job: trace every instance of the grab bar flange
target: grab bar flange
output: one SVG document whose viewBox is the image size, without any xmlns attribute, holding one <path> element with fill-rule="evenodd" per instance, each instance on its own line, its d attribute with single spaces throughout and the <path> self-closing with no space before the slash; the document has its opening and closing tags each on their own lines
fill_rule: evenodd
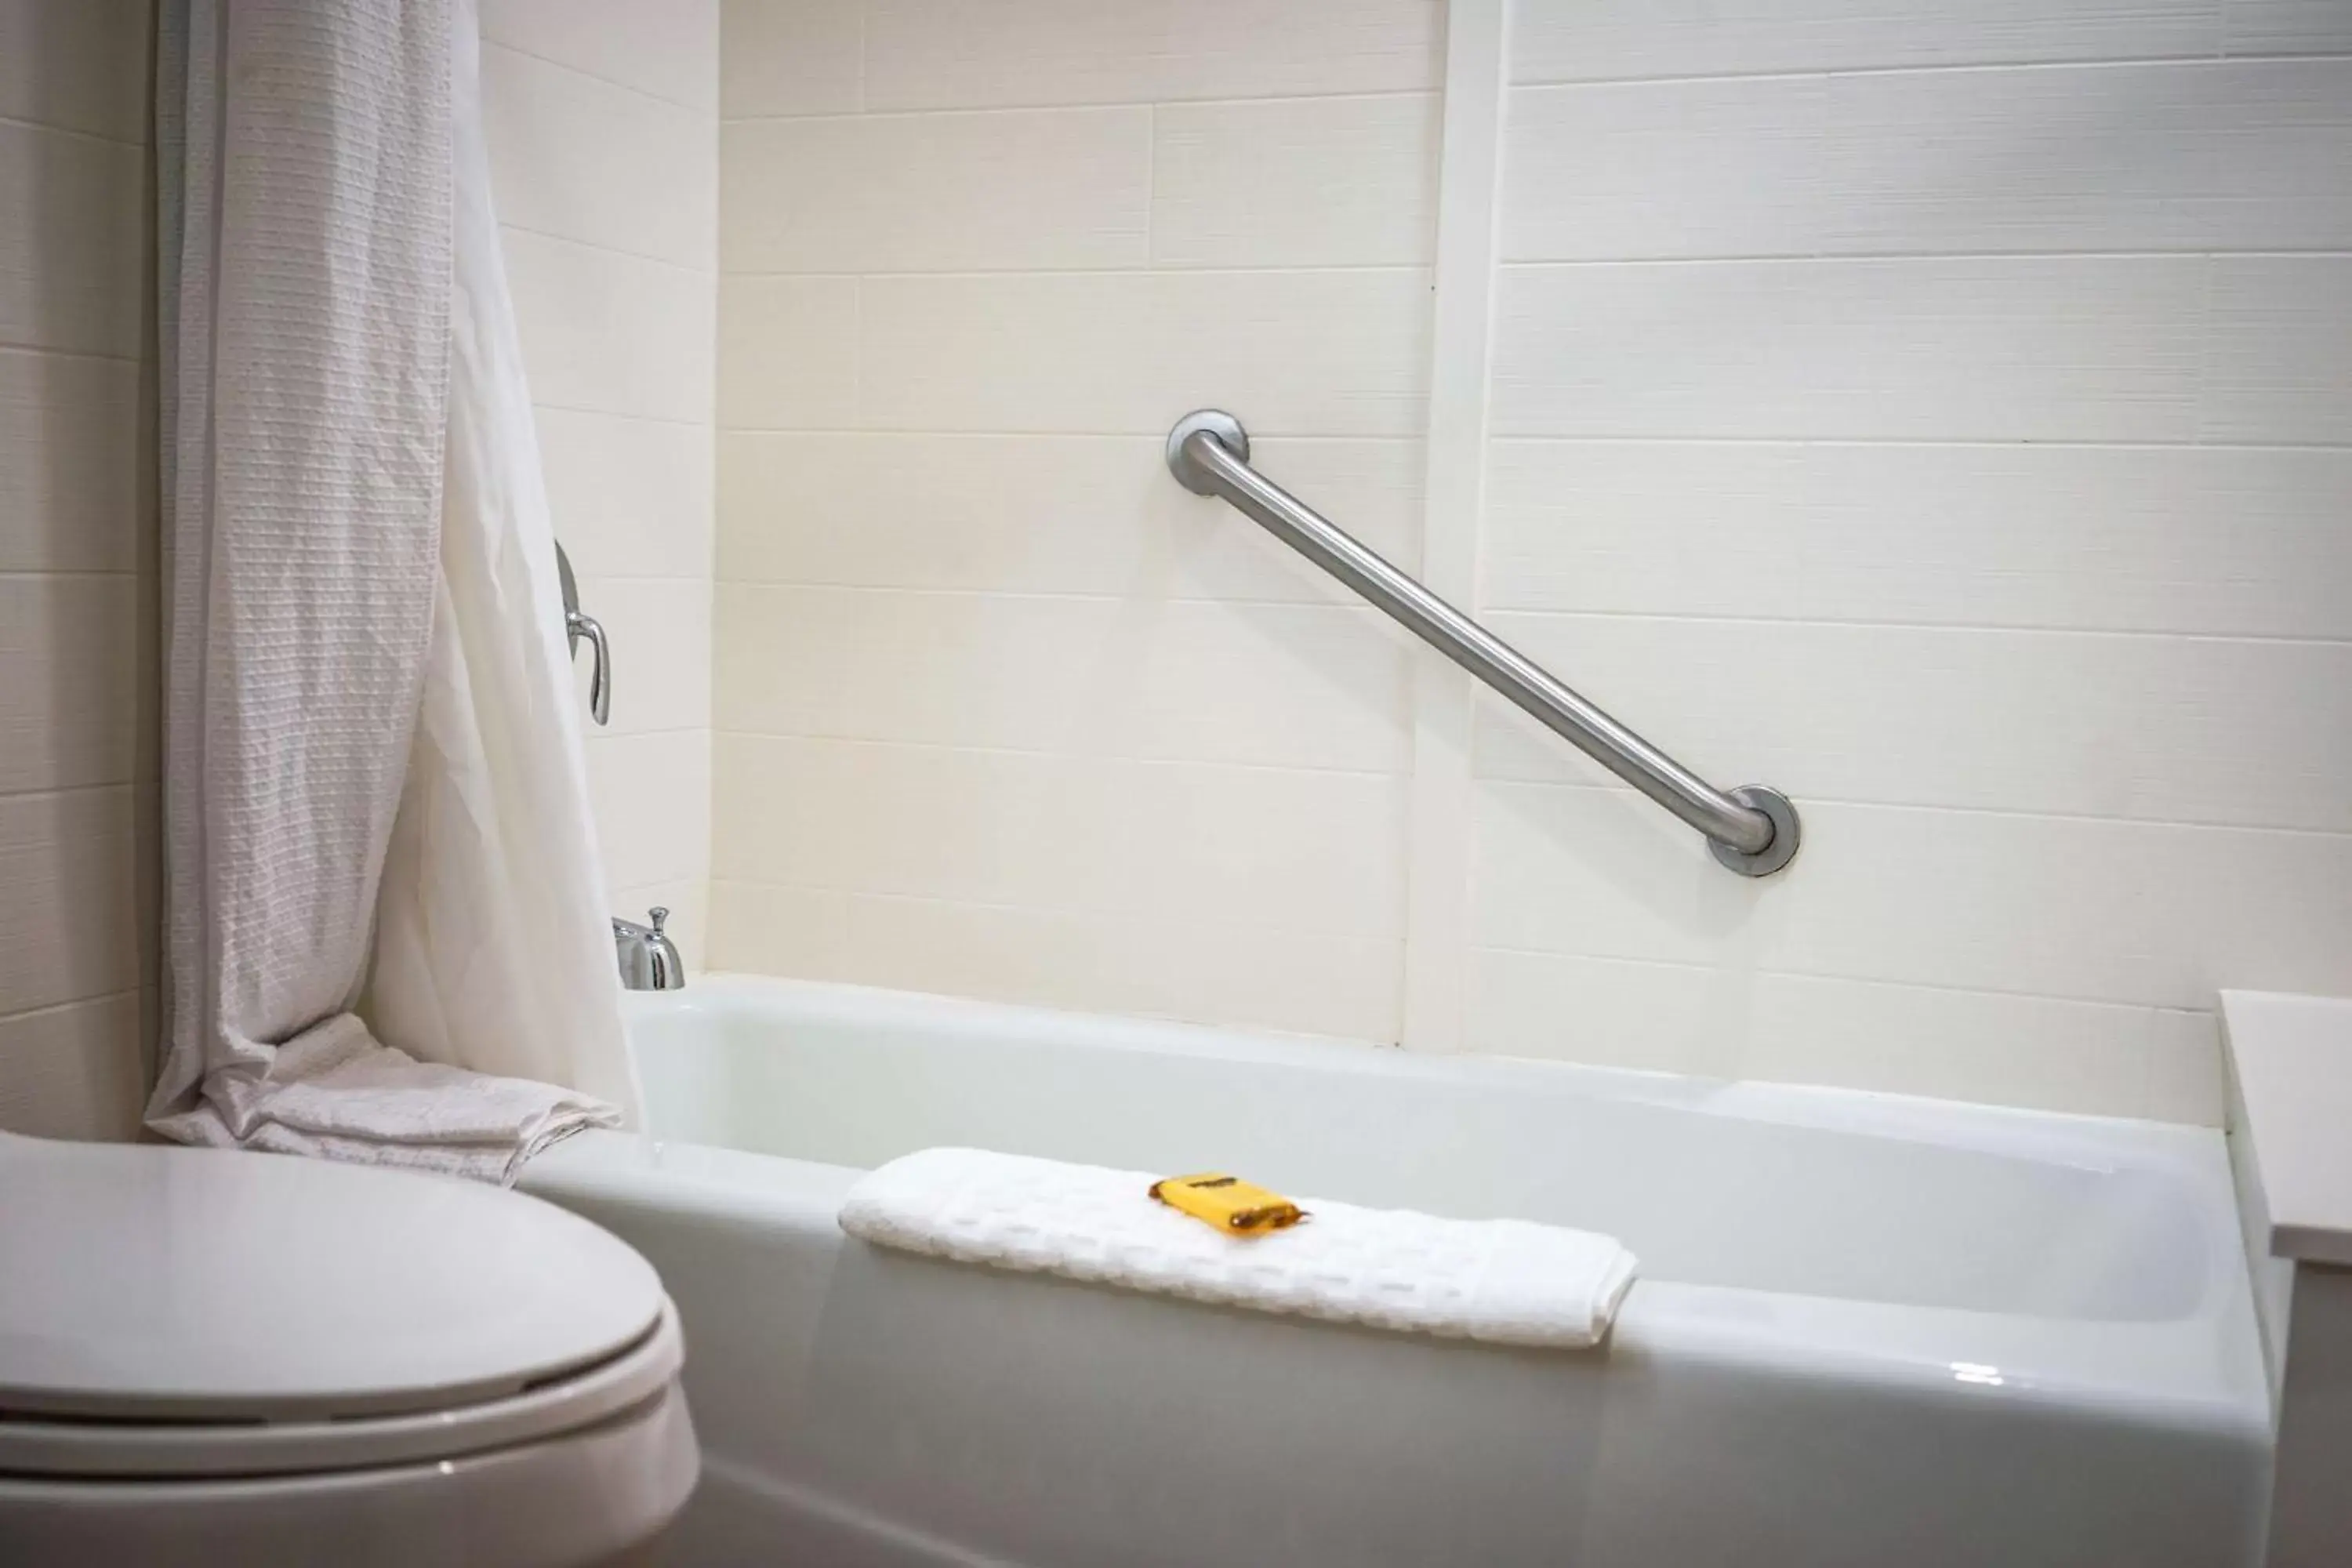
<svg viewBox="0 0 2352 1568">
<path fill-rule="evenodd" d="M 1801 845 L 1801 825 L 1795 807 L 1785 795 L 1767 785 L 1739 785 L 1727 792 L 1732 800 L 1763 814 L 1772 822 L 1773 836 L 1761 849 L 1749 854 L 1720 839 L 1708 838 L 1709 848 L 1721 865 L 1746 877 L 1765 877 L 1780 870 L 1793 859 Z"/>
<path fill-rule="evenodd" d="M 1235 416 L 1219 410 L 1198 410 L 1183 417 L 1171 429 L 1166 447 L 1166 459 L 1172 475 L 1187 489 L 1200 495 L 1213 496 L 1221 493 L 1211 474 L 1186 450 L 1186 444 L 1194 434 L 1209 435 L 1238 461 L 1248 463 L 1252 450 L 1246 431 Z"/>
</svg>

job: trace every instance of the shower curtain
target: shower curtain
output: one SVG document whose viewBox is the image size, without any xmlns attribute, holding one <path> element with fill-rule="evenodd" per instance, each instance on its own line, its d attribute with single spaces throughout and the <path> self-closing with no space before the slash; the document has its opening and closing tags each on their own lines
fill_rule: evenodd
<svg viewBox="0 0 2352 1568">
<path fill-rule="evenodd" d="M 636 1110 L 561 617 L 550 521 L 488 189 L 472 0 L 164 0 L 159 25 L 157 108 L 161 473 L 166 559 L 165 1035 L 149 1125 L 169 1137 L 511 1179 L 529 1155 L 573 1130 L 631 1121 Z"/>
</svg>

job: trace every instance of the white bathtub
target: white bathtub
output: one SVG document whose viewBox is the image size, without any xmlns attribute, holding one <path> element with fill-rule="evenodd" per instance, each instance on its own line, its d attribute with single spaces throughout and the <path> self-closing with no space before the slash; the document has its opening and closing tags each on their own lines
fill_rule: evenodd
<svg viewBox="0 0 2352 1568">
<path fill-rule="evenodd" d="M 1227 1034 L 812 984 L 721 976 L 669 996 L 631 999 L 654 1135 L 584 1134 L 535 1162 L 523 1184 L 604 1222 L 650 1256 L 682 1310 L 706 1476 L 676 1555 L 698 1564 L 1575 1564 L 1575 1568 L 1888 1567 L 2235 1568 L 2258 1563 L 2272 1451 L 2267 1396 L 2221 1138 L 2209 1131 Z M 1465 1215 L 1519 1215 L 1617 1233 L 1643 1266 L 1608 1343 L 1597 1352 L 1531 1353 L 1306 1323 L 880 1253 L 839 1235 L 835 1207 L 860 1169 L 914 1148 L 950 1142 L 1165 1172 L 1228 1167 L 1288 1193 Z"/>
</svg>

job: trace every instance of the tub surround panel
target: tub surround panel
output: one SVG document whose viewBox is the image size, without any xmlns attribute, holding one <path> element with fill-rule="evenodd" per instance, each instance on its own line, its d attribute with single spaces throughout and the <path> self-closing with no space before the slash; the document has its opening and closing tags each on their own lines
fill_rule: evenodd
<svg viewBox="0 0 2352 1568">
<path fill-rule="evenodd" d="M 1400 829 L 1402 782 L 1388 775 L 815 739 L 780 739 L 722 731 L 718 742 L 715 825 L 730 874 L 749 880 L 1051 910 L 1228 921 L 1393 941 L 1400 936 L 1399 868 L 1393 858 L 1363 854 L 1362 845 L 1388 839 Z M 1393 974 L 1367 978 L 1391 988 Z"/>
<path fill-rule="evenodd" d="M 1159 449 L 1174 417 L 1208 402 L 1244 409 L 1266 453 L 1398 559 L 1418 555 L 1443 5 L 1425 0 L 1196 7 L 1026 0 L 983 8 L 886 0 L 835 5 L 753 0 L 725 6 L 719 382 L 714 957 L 728 966 L 1380 1038 L 1396 1037 L 1412 653 L 1399 636 L 1326 579 L 1167 481 Z"/>
<path fill-rule="evenodd" d="M 708 581 L 714 571 L 714 467 L 710 429 L 704 426 L 584 409 L 556 408 L 542 405 L 534 411 L 550 502 L 576 573 L 601 579 L 677 578 Z"/>
<path fill-rule="evenodd" d="M 719 589 L 718 617 L 740 628 L 725 645 L 717 676 L 719 723 L 730 732 L 936 743 L 988 749 L 1395 773 L 1410 764 L 1392 713 L 1405 699 L 1406 651 L 1377 613 L 1360 606 L 1293 605 L 729 584 Z M 946 657 L 990 672 L 945 693 L 930 672 Z"/>
<path fill-rule="evenodd" d="M 608 727 L 587 726 L 586 736 L 591 746 L 630 735 L 709 730 L 711 719 L 711 585 L 707 579 L 679 576 L 583 576 L 578 581 L 583 606 L 602 622 L 612 642 L 615 688 Z M 585 702 L 593 665 L 584 647 L 575 665 L 576 686 Z"/>
<path fill-rule="evenodd" d="M 572 239 L 708 273 L 715 269 L 717 180 L 711 163 L 713 116 L 513 47 L 487 41 L 481 55 L 483 106 L 500 221 L 510 227 Z"/>
<path fill-rule="evenodd" d="M 1713 779 L 1767 779 L 1800 802 L 1806 848 L 1782 878 L 1728 886 L 1685 833 L 1494 701 L 1475 713 L 1465 1036 L 1472 1046 L 2211 1122 L 2222 1114 L 2214 994 L 2223 985 L 2340 986 L 2352 925 L 2336 737 L 2351 731 L 2342 490 L 2352 469 L 2351 208 L 2329 174 L 2352 148 L 2346 68 L 2338 51 L 2309 6 L 2192 1 L 2107 6 L 1627 6 L 1526 0 L 1505 53 L 1490 438 L 1475 608 L 1500 630 Z M 1607 997 L 1608 1045 L 1570 1038 L 1563 1012 Z"/>
<path fill-rule="evenodd" d="M 730 121 L 722 132 L 721 170 L 731 205 L 723 260 L 731 272 L 961 271 L 1130 267 L 1145 262 L 1153 168 L 1152 114 L 1144 107 L 875 116 L 871 115 Z"/>
<path fill-rule="evenodd" d="M 1160 604 L 1358 605 L 1360 600 L 1288 551 L 1270 551 L 1258 526 L 1229 511 L 1204 513 L 1190 494 L 1168 483 L 1160 459 L 1165 434 L 1114 437 L 727 431 L 720 434 L 720 506 L 730 520 L 726 541 L 727 583 L 1021 595 L 1136 597 Z M 1423 454 L 1415 438 L 1265 438 L 1256 444 L 1264 462 L 1349 521 L 1351 532 L 1391 559 L 1409 562 L 1419 551 Z"/>
<path fill-rule="evenodd" d="M 714 290 L 711 274 L 575 240 L 507 226 L 501 233 L 533 398 L 542 405 L 709 426 L 712 406 Z"/>
<path fill-rule="evenodd" d="M 1415 436 L 1425 418 L 1428 273 L 1415 268 L 1343 270 L 1035 274 L 962 277 L 867 277 L 858 285 L 856 428 L 1160 434 L 1191 408 L 1229 402 L 1271 436 Z"/>
<path fill-rule="evenodd" d="M 2209 441 L 2306 443 L 2343 448 L 2352 441 L 2352 255 L 2242 258 L 2215 261 L 2208 345 L 2210 363 L 2200 437 Z"/>
<path fill-rule="evenodd" d="M 611 727 L 586 720 L 587 656 L 576 659 L 591 794 L 614 912 L 642 920 L 648 903 L 668 904 L 688 964 L 701 968 L 710 857 L 711 601 L 714 552 L 714 386 L 717 374 L 719 0 L 484 0 L 484 108 L 495 190 L 555 528 L 577 570 L 583 605 L 609 633 L 614 668 Z"/>
<path fill-rule="evenodd" d="M 1477 946 L 1469 954 L 1468 1047 L 1643 1070 L 1859 1089 L 1895 1094 L 1988 1100 L 2037 1110 L 2191 1122 L 2206 1120 L 2220 1096 L 2213 1020 L 2207 1013 L 1959 989 L 1942 991 L 1923 1007 L 1917 986 L 1730 964 L 1579 956 L 1515 948 Z"/>
<path fill-rule="evenodd" d="M 1475 942 L 1511 949 L 1693 963 L 1737 973 L 1757 967 L 1939 987 L 2210 1010 L 2220 987 L 2242 982 L 2284 989 L 2341 961 L 2343 923 L 2352 920 L 2352 838 L 2336 836 L 1806 801 L 1807 879 L 1773 885 L 1704 877 L 1706 847 L 1629 790 L 1491 782 L 1483 784 L 1474 841 Z"/>
<path fill-rule="evenodd" d="M 1444 0 L 1298 0 L 1273 8 L 1246 0 L 1211 0 L 1181 9 L 1132 0 L 1024 0 L 980 8 L 957 0 L 857 0 L 864 17 L 863 108 L 870 110 L 1318 96 L 1432 89 L 1440 78 L 1444 19 Z"/>
<path fill-rule="evenodd" d="M 480 17 L 484 40 L 545 59 L 623 88 L 713 117 L 718 110 L 719 83 L 713 58 L 718 46 L 718 3 L 709 0 L 481 0 Z M 671 179 L 691 180 L 698 171 L 683 167 L 667 172 Z"/>
<path fill-rule="evenodd" d="M 149 679 L 137 661 L 153 649 L 153 638 L 139 630 L 143 595 L 133 574 L 0 575 L 0 667 L 8 676 L 0 685 L 0 795 L 114 784 L 134 775 L 142 684 Z"/>
<path fill-rule="evenodd" d="M 2195 439 L 2210 374 L 2207 315 L 2216 264 L 2199 257 L 1909 257 L 1906 258 L 1506 265 L 1497 279 L 1493 430 L 1499 437 L 2166 442 Z"/>
<path fill-rule="evenodd" d="M 1024 770 L 1053 791 L 1108 765 L 1258 771 L 1338 823 L 1361 780 L 1393 780 L 1413 816 L 1349 851 L 1392 868 L 1335 901 L 1315 854 L 1267 860 L 1226 915 L 1306 935 L 1400 942 L 1427 992 L 1416 1013 L 1369 975 L 1317 1016 L 1372 1038 L 2210 1122 L 2221 1114 L 2214 989 L 2342 983 L 2352 620 L 2352 209 L 2331 174 L 2352 154 L 2352 38 L 2336 7 L 2293 0 L 1710 7 L 1521 0 L 1505 30 L 1463 0 L 1450 69 L 1436 6 L 1235 8 L 1211 27 L 1146 3 L 734 0 L 726 6 L 714 831 L 757 838 L 716 913 L 718 950 L 754 967 L 959 991 L 1297 1026 L 1298 1010 L 1203 955 L 1192 986 L 1048 984 L 1034 956 L 1097 895 L 899 853 L 952 816 L 975 838 L 1028 846 L 1034 809 L 1000 788 L 978 816 L 948 776 Z M 1157 448 L 1171 420 L 1199 404 L 1240 413 L 1265 472 L 1410 566 L 1710 778 L 1779 784 L 1804 809 L 1808 847 L 1788 875 L 1759 885 L 1727 879 L 1683 829 L 1385 627 L 1244 521 L 1167 482 Z M 778 757 L 887 755 L 893 794 L 848 789 L 835 830 L 787 847 L 773 830 Z M 1152 896 L 1191 885 L 1192 827 L 1132 816 L 1037 852 L 1115 864 Z M 1429 306 L 1436 257 L 1477 268 L 1493 299 L 1439 350 Z M 1444 536 L 1425 542 L 1415 514 L 1430 441 L 1449 441 Z M 1438 197 L 1438 141 L 1452 128 L 1457 179 L 1495 181 L 1494 202 Z M 1343 912 L 1367 896 L 1393 900 L 1375 927 Z"/>
<path fill-rule="evenodd" d="M 852 430 L 857 427 L 862 305 L 859 279 L 841 277 L 749 276 L 723 274 L 719 291 L 719 319 L 722 326 L 717 358 L 717 402 L 722 430 Z"/>
<path fill-rule="evenodd" d="M 0 1017 L 0 1129 L 37 1136 L 127 1141 L 137 1137 L 147 1085 L 141 1024 L 142 997 L 136 990 Z"/>
<path fill-rule="evenodd" d="M 2055 7 L 2032 0 L 1975 0 L 1957 5 L 1932 0 L 1750 0 L 1728 5 L 1696 0 L 1602 0 L 1597 4 L 1529 5 L 1517 19 L 1512 79 L 1530 83 L 2047 63 L 2129 61 L 2164 58 L 2339 52 L 2352 47 L 2352 24 L 2336 0 L 2102 0 Z"/>
<path fill-rule="evenodd" d="M 1485 619 L 1501 636 L 1554 670 L 1593 671 L 1580 688 L 1616 714 L 1641 714 L 1640 728 L 1706 776 L 1765 778 L 1794 798 L 1856 805 L 1920 805 L 2193 825 L 2352 833 L 2352 726 L 2314 721 L 2352 694 L 2352 643 L 2273 638 L 2236 639 L 1600 614 L 1559 615 L 1487 610 Z M 1484 776 L 1529 782 L 1605 783 L 1608 775 L 1499 701 L 1481 701 L 1473 751 Z"/>
<path fill-rule="evenodd" d="M 0 0 L 0 1129 L 64 1138 L 133 1137 L 144 1096 L 144 1042 L 152 1026 L 155 850 L 155 717 L 156 515 L 141 385 L 151 374 L 146 343 L 150 6 L 142 0 Z"/>
<path fill-rule="evenodd" d="M 1478 595 L 1488 612 L 1555 611 L 1710 619 L 2179 634 L 2340 642 L 2352 638 L 2352 450 L 2321 447 L 1667 440 L 1507 439 L 1492 446 Z"/>
<path fill-rule="evenodd" d="M 12 119 L 0 119 L 0 206 L 11 218 L 0 230 L 0 345 L 137 360 L 142 353 L 146 153 L 141 139 L 119 140 Z"/>
<path fill-rule="evenodd" d="M 991 994 L 1032 1005 L 1149 1017 L 1181 1017 L 1196 1010 L 1205 992 L 1280 1030 L 1357 1039 L 1376 1038 L 1394 1026 L 1394 997 L 1363 977 L 1395 974 L 1402 963 L 1401 941 L 1243 918 L 1203 921 L 1185 912 L 1072 910 L 731 880 L 723 875 L 713 882 L 714 968 L 758 973 L 785 973 L 866 986 L 964 994 Z"/>
<path fill-rule="evenodd" d="M 2333 174 L 2352 160 L 2352 59 L 2105 63 L 2029 70 L 1955 69 L 1832 75 L 1787 75 L 1532 89 L 1512 95 L 1501 249 L 1507 261 L 1995 252 L 2340 249 L 2352 243 L 2352 190 Z"/>
<path fill-rule="evenodd" d="M 123 784 L 66 791 L 0 795 L 0 885 L 10 891 L 0 906 L 0 1000 L 6 1016 L 135 991 L 144 978 L 142 960 L 153 945 L 145 930 L 141 900 L 142 866 L 155 852 L 152 840 L 139 831 L 132 786 Z"/>
<path fill-rule="evenodd" d="M 613 826 L 601 835 L 608 888 L 617 899 L 621 890 L 691 882 L 706 874 L 709 863 L 711 735 L 708 730 L 657 731 L 601 739 L 588 748 L 587 765 L 591 800 L 598 824 Z M 624 906 L 614 911 L 641 920 L 644 909 Z"/>
<path fill-rule="evenodd" d="M 863 0 L 729 0 L 721 5 L 720 102 L 728 118 L 855 112 L 864 106 L 862 56 L 866 6 Z"/>
<path fill-rule="evenodd" d="M 138 464 L 125 459 L 136 449 L 140 428 L 138 363 L 105 358 L 0 346 L 0 574 L 133 573 L 152 546 Z"/>
<path fill-rule="evenodd" d="M 1434 259 L 1436 169 L 1429 150 L 1438 142 L 1442 104 L 1434 93 L 1163 106 L 1153 112 L 1151 259 L 1158 265 L 1219 267 L 1356 265 L 1430 265 Z"/>
<path fill-rule="evenodd" d="M 148 76 L 151 0 L 83 0 L 67 6 L 42 0 L 10 0 L 0 5 L 0 116 L 136 146 L 145 143 L 151 102 Z"/>
</svg>

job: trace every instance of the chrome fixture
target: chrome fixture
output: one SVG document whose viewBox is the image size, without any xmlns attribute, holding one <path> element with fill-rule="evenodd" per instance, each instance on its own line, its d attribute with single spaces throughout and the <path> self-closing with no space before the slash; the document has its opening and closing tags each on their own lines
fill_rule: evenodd
<svg viewBox="0 0 2352 1568">
<path fill-rule="evenodd" d="M 1800 848 L 1800 823 L 1794 805 L 1778 791 L 1754 784 L 1722 792 L 1693 773 L 1342 530 L 1252 468 L 1247 434 L 1237 419 L 1226 413 L 1204 409 L 1186 416 L 1169 433 L 1165 459 L 1177 480 L 1196 493 L 1220 497 L 1346 584 L 1474 676 L 1706 837 L 1717 860 L 1742 876 L 1765 877 L 1787 866 Z"/>
<path fill-rule="evenodd" d="M 615 917 L 612 921 L 620 976 L 625 989 L 635 991 L 660 991 L 682 988 L 686 984 L 684 967 L 677 949 L 663 930 L 669 910 L 658 906 L 649 909 L 649 924 L 643 925 Z"/>
<path fill-rule="evenodd" d="M 593 716 L 599 726 L 609 724 L 611 690 L 611 662 L 607 639 L 599 621 L 581 612 L 576 580 L 567 555 L 559 541 L 556 547 L 569 653 L 576 657 L 577 647 L 583 638 L 591 644 L 593 654 L 589 700 Z"/>
</svg>

